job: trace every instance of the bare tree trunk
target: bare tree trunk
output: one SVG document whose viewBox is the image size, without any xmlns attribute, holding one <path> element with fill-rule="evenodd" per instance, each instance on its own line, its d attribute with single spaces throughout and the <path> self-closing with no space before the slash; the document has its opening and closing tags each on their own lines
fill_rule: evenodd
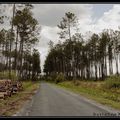
<svg viewBox="0 0 120 120">
<path fill-rule="evenodd" d="M 113 73 L 112 62 L 113 61 L 109 59 L 109 74 L 112 75 Z"/>
<path fill-rule="evenodd" d="M 104 61 L 105 68 L 104 66 L 105 70 L 104 68 L 105 72 L 105 76 L 107 76 L 107 64 L 106 55 L 105 57 L 105 63 Z"/>
<path fill-rule="evenodd" d="M 101 68 L 102 80 L 104 79 L 104 58 L 101 62 Z"/>
<path fill-rule="evenodd" d="M 115 58 L 116 64 L 116 74 L 118 75 L 119 74 L 118 69 L 118 55 L 117 53 Z"/>
<path fill-rule="evenodd" d="M 2 49 L 2 62 L 3 66 L 2 71 L 4 76 L 4 68 L 5 70 L 4 61 L 4 53 L 3 55 L 4 51 L 4 44 L 3 42 Z"/>
<path fill-rule="evenodd" d="M 97 69 L 97 63 L 95 63 L 95 79 L 97 80 L 98 79 L 97 72 L 98 72 Z"/>
<path fill-rule="evenodd" d="M 15 47 L 15 59 L 14 62 L 15 60 L 15 65 L 16 77 L 17 75 L 17 50 L 18 38 L 18 27 L 17 27 L 16 40 L 15 44 L 16 42 Z"/>
<path fill-rule="evenodd" d="M 20 76 L 22 80 L 23 75 L 22 77 L 23 71 L 23 40 L 22 38 L 21 47 L 21 54 L 20 67 Z"/>
<path fill-rule="evenodd" d="M 12 40 L 10 38 L 10 48 L 9 53 L 10 51 L 9 58 L 9 77 L 11 80 L 11 50 L 12 44 Z M 15 3 L 13 6 L 13 15 L 12 19 L 13 20 L 14 19 L 15 9 Z M 11 36 L 13 32 L 13 21 L 12 21 L 11 28 Z"/>
<path fill-rule="evenodd" d="M 99 80 L 101 77 L 101 67 L 99 62 Z"/>
</svg>

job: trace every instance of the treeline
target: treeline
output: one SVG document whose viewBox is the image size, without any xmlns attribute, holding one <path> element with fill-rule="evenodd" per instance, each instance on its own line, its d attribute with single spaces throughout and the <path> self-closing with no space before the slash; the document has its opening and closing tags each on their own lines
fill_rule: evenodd
<svg viewBox="0 0 120 120">
<path fill-rule="evenodd" d="M 37 49 L 35 49 L 35 46 L 38 41 L 39 41 L 37 37 L 40 31 L 38 31 L 39 29 L 38 21 L 33 17 L 32 8 L 33 10 L 33 5 L 29 4 L 16 4 L 18 5 L 13 4 L 12 7 L 13 11 L 12 13 L 12 17 L 10 20 L 10 29 L 8 30 L 4 29 L 4 28 L 0 30 L 0 72 L 3 72 L 3 74 L 7 71 L 9 71 L 9 79 L 11 79 L 11 72 L 14 71 L 18 77 L 19 80 L 30 79 L 34 80 L 35 79 L 37 78 L 41 71 L 40 66 L 40 55 Z M 5 24 L 4 20 L 4 16 L 1 15 L 0 20 L 1 20 L 1 24 L 3 25 Z"/>
<path fill-rule="evenodd" d="M 86 40 L 78 31 L 78 29 L 76 30 L 73 28 L 78 27 L 76 23 L 77 18 L 74 13 L 67 12 L 69 13 L 65 13 L 65 15 L 62 19 L 62 20 L 58 26 L 61 30 L 59 34 L 61 39 L 64 39 L 64 42 L 59 42 L 59 43 L 55 45 L 51 40 L 50 43 L 50 50 L 46 58 L 44 66 L 44 72 L 45 72 L 47 76 L 51 76 L 53 74 L 57 74 L 61 73 L 68 79 L 92 79 L 96 80 L 101 79 L 103 80 L 108 76 L 115 74 L 119 75 L 119 71 L 120 53 L 120 31 L 118 30 L 106 29 L 102 31 L 102 32 L 98 34 L 94 33 Z"/>
</svg>

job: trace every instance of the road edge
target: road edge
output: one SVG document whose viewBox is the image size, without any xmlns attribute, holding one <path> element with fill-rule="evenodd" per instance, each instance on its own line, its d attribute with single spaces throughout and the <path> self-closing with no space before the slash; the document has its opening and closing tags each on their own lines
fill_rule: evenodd
<svg viewBox="0 0 120 120">
<path fill-rule="evenodd" d="M 29 106 L 30 108 L 33 102 L 33 98 L 36 93 L 37 93 L 39 88 L 38 89 L 34 91 L 32 96 L 28 98 L 30 99 L 28 100 L 22 105 L 21 109 L 17 111 L 17 112 L 12 115 L 13 117 L 16 116 L 23 116 L 21 115 L 25 114 L 25 116 L 29 116 L 28 115 Z M 28 112 L 25 112 L 26 111 Z"/>
</svg>

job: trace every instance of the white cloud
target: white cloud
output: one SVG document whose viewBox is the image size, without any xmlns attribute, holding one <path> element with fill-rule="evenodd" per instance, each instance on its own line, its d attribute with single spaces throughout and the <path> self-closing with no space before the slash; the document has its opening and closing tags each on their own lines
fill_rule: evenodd
<svg viewBox="0 0 120 120">
<path fill-rule="evenodd" d="M 95 22 L 91 23 L 92 24 L 86 24 L 86 27 L 88 25 L 88 30 L 91 30 L 97 33 L 101 32 L 103 29 L 114 29 L 114 30 L 118 29 L 118 26 L 120 26 L 120 5 L 113 5 L 113 8 L 108 11 L 103 13 L 103 16 L 100 16 L 102 17 Z"/>
<path fill-rule="evenodd" d="M 57 26 L 57 23 L 58 25 L 60 21 L 63 16 L 64 16 L 65 12 L 69 12 L 68 11 L 75 13 L 78 16 L 82 18 L 80 19 L 84 19 L 86 16 L 86 15 L 90 14 L 91 8 L 92 10 L 92 5 L 82 4 L 36 4 L 35 6 L 34 4 L 34 9 L 33 11 L 35 15 L 38 20 L 42 25 L 51 26 Z"/>
<path fill-rule="evenodd" d="M 107 28 L 117 29 L 120 24 L 120 5 L 113 5 L 113 8 L 107 12 L 105 12 L 103 16 L 102 15 L 101 19 L 98 20 L 97 25 L 98 26 L 102 28 L 100 29 Z"/>
<path fill-rule="evenodd" d="M 114 29 L 114 30 L 118 29 L 118 26 L 120 26 L 120 5 L 114 4 L 116 5 L 113 5 L 112 9 L 111 9 L 106 12 L 104 12 L 102 16 L 98 19 L 96 19 L 92 18 L 92 13 L 95 12 L 91 10 L 91 14 L 87 15 L 85 19 L 81 20 L 83 19 L 78 20 L 80 21 L 80 32 L 84 34 L 86 31 L 91 31 L 97 33 L 101 32 L 103 29 Z"/>
</svg>

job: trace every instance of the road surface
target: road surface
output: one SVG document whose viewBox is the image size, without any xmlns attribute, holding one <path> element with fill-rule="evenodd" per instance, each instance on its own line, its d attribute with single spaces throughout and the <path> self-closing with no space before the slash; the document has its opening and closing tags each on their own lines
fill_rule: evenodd
<svg viewBox="0 0 120 120">
<path fill-rule="evenodd" d="M 106 115 L 120 114 L 120 112 L 114 110 L 110 108 L 106 107 L 91 100 L 89 100 L 84 97 L 80 95 L 78 95 L 67 90 L 63 89 L 59 87 L 45 82 L 41 82 L 40 85 L 40 87 L 35 95 L 34 95 L 32 100 L 31 103 L 29 103 L 28 107 L 24 108 L 24 109 L 20 116 L 90 116 L 103 115 L 107 114 Z"/>
</svg>

